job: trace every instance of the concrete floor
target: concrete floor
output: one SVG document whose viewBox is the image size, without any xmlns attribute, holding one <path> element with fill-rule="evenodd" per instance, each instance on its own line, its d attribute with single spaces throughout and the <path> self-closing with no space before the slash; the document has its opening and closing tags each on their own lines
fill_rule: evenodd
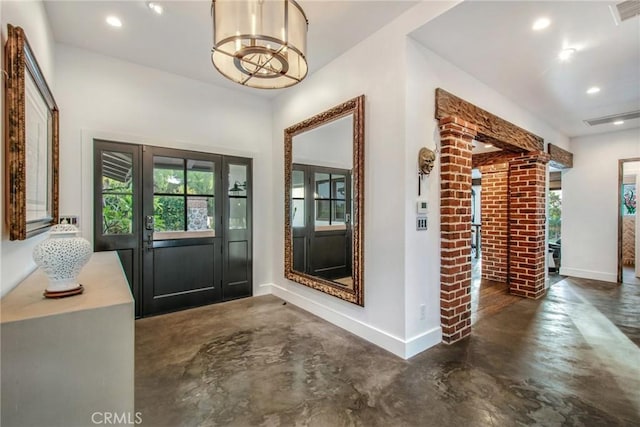
<svg viewBox="0 0 640 427">
<path fill-rule="evenodd" d="M 546 298 L 536 301 L 523 299 L 476 323 L 470 338 L 451 346 L 439 345 L 405 361 L 275 297 L 267 296 L 240 300 L 136 321 L 136 410 L 141 412 L 145 426 L 293 426 L 504 426 L 527 425 L 554 426 L 640 426 L 640 286 L 619 285 L 580 279 L 566 279 L 552 286 Z"/>
</svg>

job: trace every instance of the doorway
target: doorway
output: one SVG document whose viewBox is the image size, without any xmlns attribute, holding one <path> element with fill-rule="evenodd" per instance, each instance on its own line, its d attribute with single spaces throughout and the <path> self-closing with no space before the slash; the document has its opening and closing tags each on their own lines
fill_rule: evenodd
<svg viewBox="0 0 640 427">
<path fill-rule="evenodd" d="M 617 279 L 618 283 L 635 284 L 640 284 L 640 260 L 638 254 L 640 235 L 640 221 L 637 210 L 637 192 L 640 188 L 640 158 L 632 158 L 619 160 L 618 186 L 617 190 L 618 194 L 618 260 Z"/>
<path fill-rule="evenodd" d="M 189 151 L 95 140 L 94 145 L 94 251 L 114 250 L 118 252 L 135 300 L 136 317 L 143 317 L 252 295 L 251 188 L 251 159 Z"/>
</svg>

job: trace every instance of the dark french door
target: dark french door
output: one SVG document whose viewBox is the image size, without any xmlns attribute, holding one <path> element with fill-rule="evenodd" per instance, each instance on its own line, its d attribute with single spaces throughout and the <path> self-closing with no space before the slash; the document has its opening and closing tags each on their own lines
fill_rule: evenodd
<svg viewBox="0 0 640 427">
<path fill-rule="evenodd" d="M 95 141 L 95 250 L 117 250 L 125 268 L 136 302 L 136 315 L 145 316 L 252 295 L 251 214 L 251 160 L 189 151 Z M 112 157 L 131 159 L 129 168 L 123 162 L 120 175 L 110 172 Z M 105 228 L 110 223 L 125 223 L 119 228 Z M 128 190 L 116 193 L 112 188 Z"/>
<path fill-rule="evenodd" d="M 344 278 L 352 275 L 352 231 L 351 218 L 352 206 L 351 171 L 313 165 L 293 164 L 292 173 L 292 208 L 293 270 L 329 280 Z"/>
</svg>

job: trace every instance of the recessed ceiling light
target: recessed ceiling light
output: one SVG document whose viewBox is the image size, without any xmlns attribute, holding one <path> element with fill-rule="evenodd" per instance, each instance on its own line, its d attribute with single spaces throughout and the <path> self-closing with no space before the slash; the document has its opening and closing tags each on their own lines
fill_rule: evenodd
<svg viewBox="0 0 640 427">
<path fill-rule="evenodd" d="M 551 23 L 551 22 L 548 18 L 542 17 L 544 18 L 540 18 L 535 21 L 532 27 L 533 30 L 538 31 L 542 30 L 548 27 Z"/>
<path fill-rule="evenodd" d="M 118 27 L 122 27 L 122 23 L 120 19 L 118 17 L 111 15 L 113 16 L 108 16 L 106 19 L 107 24 L 113 27 L 120 28 Z"/>
<path fill-rule="evenodd" d="M 489 148 L 493 147 L 493 144 L 484 144 L 484 145 L 485 148 Z"/>
<path fill-rule="evenodd" d="M 591 87 L 586 91 L 586 93 L 592 95 L 590 94 L 595 94 L 600 92 L 600 88 L 595 86 Z"/>
<path fill-rule="evenodd" d="M 147 4 L 149 8 L 157 14 L 161 15 L 163 12 L 163 6 L 157 3 L 153 2 L 148 2 Z"/>
<path fill-rule="evenodd" d="M 567 61 L 575 54 L 576 50 L 575 48 L 566 48 L 562 50 L 561 50 L 558 56 L 558 58 L 562 61 Z"/>
<path fill-rule="evenodd" d="M 622 120 L 616 120 L 618 121 L 614 121 L 613 124 L 616 125 L 620 125 L 624 124 L 624 121 Z"/>
</svg>

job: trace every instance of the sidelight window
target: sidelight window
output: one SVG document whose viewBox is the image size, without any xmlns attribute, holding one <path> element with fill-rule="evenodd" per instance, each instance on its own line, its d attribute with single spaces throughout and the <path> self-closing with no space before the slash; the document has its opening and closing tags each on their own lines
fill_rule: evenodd
<svg viewBox="0 0 640 427">
<path fill-rule="evenodd" d="M 102 234 L 106 235 L 131 234 L 133 222 L 133 199 L 132 154 L 110 151 L 104 151 L 101 153 L 102 173 Z"/>
</svg>

